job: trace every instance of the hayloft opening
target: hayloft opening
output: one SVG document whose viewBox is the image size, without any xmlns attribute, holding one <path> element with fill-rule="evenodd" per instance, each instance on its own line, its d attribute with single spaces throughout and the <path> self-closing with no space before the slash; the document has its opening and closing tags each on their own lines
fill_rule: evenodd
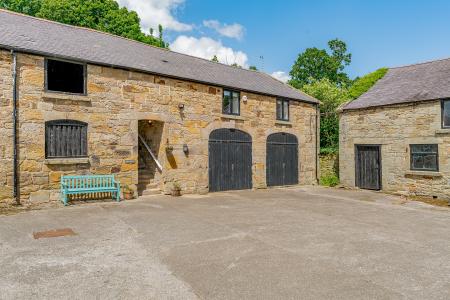
<svg viewBox="0 0 450 300">
<path fill-rule="evenodd" d="M 64 92 L 68 93 L 81 94 L 85 94 L 85 82 L 86 66 L 82 64 L 50 59 L 46 59 L 46 87 L 48 91 Z"/>
</svg>

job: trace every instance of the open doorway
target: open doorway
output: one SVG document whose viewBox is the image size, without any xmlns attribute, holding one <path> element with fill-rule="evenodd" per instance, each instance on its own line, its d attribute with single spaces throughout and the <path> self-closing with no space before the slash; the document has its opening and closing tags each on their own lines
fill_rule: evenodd
<svg viewBox="0 0 450 300">
<path fill-rule="evenodd" d="M 139 180 L 138 187 L 138 195 L 148 195 L 160 193 L 160 187 L 162 171 L 162 164 L 159 157 L 164 126 L 164 122 L 151 120 L 138 120 L 139 148 L 138 153 L 139 157 L 138 166 L 139 170 L 138 179 Z"/>
</svg>

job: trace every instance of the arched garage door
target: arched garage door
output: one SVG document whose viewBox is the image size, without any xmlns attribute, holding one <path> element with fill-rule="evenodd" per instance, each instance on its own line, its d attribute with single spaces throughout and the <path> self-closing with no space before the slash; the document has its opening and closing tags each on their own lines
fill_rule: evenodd
<svg viewBox="0 0 450 300">
<path fill-rule="evenodd" d="M 235 129 L 224 129 L 214 130 L 210 135 L 209 142 L 209 188 L 210 192 L 231 190 L 252 189 L 252 140 L 250 135 L 242 131 Z"/>
<path fill-rule="evenodd" d="M 270 186 L 277 186 L 298 184 L 298 141 L 296 136 L 288 133 L 277 133 L 269 135 L 267 139 L 266 169 L 267 185 Z"/>
</svg>

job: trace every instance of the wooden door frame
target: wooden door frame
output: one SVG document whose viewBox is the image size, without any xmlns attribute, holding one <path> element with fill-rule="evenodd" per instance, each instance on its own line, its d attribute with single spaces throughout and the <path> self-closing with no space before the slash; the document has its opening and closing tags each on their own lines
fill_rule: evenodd
<svg viewBox="0 0 450 300">
<path fill-rule="evenodd" d="M 354 158 L 355 168 L 354 166 L 355 172 L 355 187 L 358 187 L 357 182 L 358 163 L 357 165 L 358 157 L 358 147 L 360 146 L 364 146 L 377 147 L 378 149 L 378 164 L 379 162 L 378 174 L 379 188 L 377 189 L 368 189 L 371 190 L 382 190 L 382 165 L 381 144 L 354 144 Z"/>
</svg>

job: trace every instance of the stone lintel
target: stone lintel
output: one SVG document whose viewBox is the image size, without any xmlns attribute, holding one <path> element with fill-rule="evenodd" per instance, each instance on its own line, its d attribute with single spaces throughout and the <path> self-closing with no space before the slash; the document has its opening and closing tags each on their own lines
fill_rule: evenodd
<svg viewBox="0 0 450 300">
<path fill-rule="evenodd" d="M 89 158 L 52 158 L 50 159 L 45 159 L 44 163 L 48 165 L 64 165 L 83 164 L 88 164 L 89 162 Z"/>
<path fill-rule="evenodd" d="M 237 115 L 221 114 L 220 117 L 226 119 L 241 120 L 245 120 L 247 119 L 239 115 Z"/>
<path fill-rule="evenodd" d="M 435 134 L 450 134 L 450 128 L 445 128 L 441 129 L 437 129 L 435 132 Z"/>
<path fill-rule="evenodd" d="M 405 172 L 405 176 L 416 176 L 433 177 L 441 177 L 443 176 L 442 173 L 438 172 L 428 171 L 420 171 L 410 170 Z"/>
<path fill-rule="evenodd" d="M 66 93 L 52 92 L 46 92 L 41 96 L 45 99 L 56 100 L 65 100 L 76 101 L 89 102 L 91 101 L 89 97 L 86 95 L 70 94 Z"/>
<path fill-rule="evenodd" d="M 292 126 L 293 124 L 293 123 L 289 121 L 277 120 L 275 122 L 276 125 L 283 125 Z"/>
</svg>

